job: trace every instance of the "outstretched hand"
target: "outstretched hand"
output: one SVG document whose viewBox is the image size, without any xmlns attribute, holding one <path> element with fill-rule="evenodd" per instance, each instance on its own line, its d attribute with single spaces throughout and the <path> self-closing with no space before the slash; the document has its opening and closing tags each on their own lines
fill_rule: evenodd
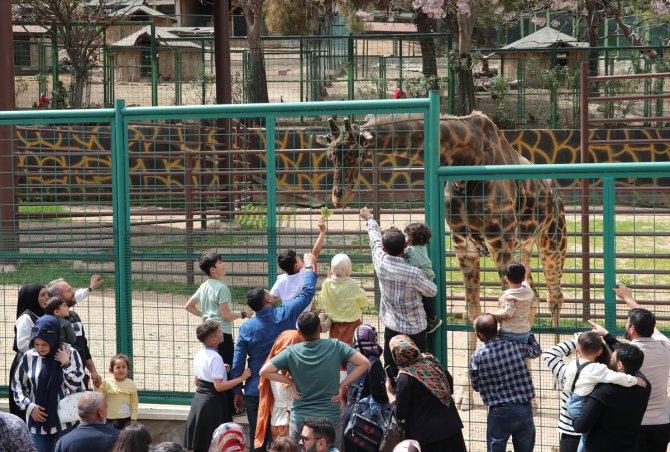
<svg viewBox="0 0 670 452">
<path fill-rule="evenodd" d="M 372 213 L 371 212 L 367 207 L 363 207 L 360 211 L 360 215 L 361 219 L 366 220 L 367 220 L 372 217 Z"/>
<path fill-rule="evenodd" d="M 591 320 L 587 320 L 587 321 L 592 327 L 592 331 L 599 335 L 599 336 L 603 337 L 608 334 L 609 334 L 609 331 L 602 326 L 596 323 Z"/>
<path fill-rule="evenodd" d="M 618 298 L 619 298 L 625 302 L 629 308 L 636 308 L 640 305 L 635 301 L 633 297 L 632 290 L 623 283 L 618 283 L 617 287 L 613 288 L 613 290 Z"/>
</svg>

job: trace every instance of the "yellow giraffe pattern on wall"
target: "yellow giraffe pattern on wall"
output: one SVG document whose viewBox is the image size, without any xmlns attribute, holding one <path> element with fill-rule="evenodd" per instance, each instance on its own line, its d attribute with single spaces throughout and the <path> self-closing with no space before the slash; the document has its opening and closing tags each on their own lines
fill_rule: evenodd
<svg viewBox="0 0 670 452">
<path fill-rule="evenodd" d="M 103 126 L 73 126 L 67 127 L 27 126 L 17 128 L 17 169 L 28 192 L 50 186 L 71 192 L 87 193 L 91 187 L 112 186 L 110 128 Z M 160 126 L 131 126 L 129 130 L 129 150 L 130 184 L 132 188 L 150 187 L 156 189 L 162 187 L 167 191 L 184 190 L 185 180 L 193 187 L 211 190 L 221 190 L 231 183 L 225 176 L 228 170 L 213 154 L 219 148 L 215 129 L 184 126 L 164 125 Z M 290 130 L 278 129 L 275 143 L 278 190 L 309 193 L 328 189 L 329 167 L 324 148 L 314 142 L 314 136 L 324 131 L 312 129 Z M 505 136 L 514 148 L 534 163 L 580 163 L 579 130 L 543 130 L 504 131 Z M 392 171 L 381 171 L 377 182 L 381 188 L 390 189 L 401 187 L 423 189 L 423 158 L 415 155 L 391 154 L 382 151 L 377 157 L 379 169 L 399 169 Z M 653 162 L 670 160 L 670 144 L 656 145 L 591 146 L 590 152 L 591 162 Z M 670 131 L 656 129 L 592 130 L 592 137 L 609 139 L 634 138 L 660 138 L 670 136 Z M 239 175 L 236 183 L 246 176 L 241 169 L 262 170 L 267 166 L 265 152 L 247 152 L 243 149 L 234 149 Z M 247 137 L 247 147 L 254 150 L 265 149 L 265 133 L 258 132 Z M 361 179 L 362 188 L 372 188 L 372 163 L 368 162 Z M 653 181 L 636 180 L 636 185 L 652 185 Z M 257 175 L 249 178 L 261 183 L 263 178 Z M 616 181 L 620 186 L 632 183 L 632 179 L 628 181 Z"/>
</svg>

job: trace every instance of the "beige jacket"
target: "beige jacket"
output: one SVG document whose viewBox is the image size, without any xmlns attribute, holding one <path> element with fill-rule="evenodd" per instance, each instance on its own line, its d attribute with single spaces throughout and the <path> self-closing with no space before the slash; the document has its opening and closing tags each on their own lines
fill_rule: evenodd
<svg viewBox="0 0 670 452">
<path fill-rule="evenodd" d="M 499 311 L 497 316 L 501 321 L 501 331 L 515 333 L 527 333 L 531 331 L 531 326 L 528 317 L 535 295 L 534 291 L 528 286 L 524 284 L 518 288 L 506 289 L 499 299 Z"/>
</svg>

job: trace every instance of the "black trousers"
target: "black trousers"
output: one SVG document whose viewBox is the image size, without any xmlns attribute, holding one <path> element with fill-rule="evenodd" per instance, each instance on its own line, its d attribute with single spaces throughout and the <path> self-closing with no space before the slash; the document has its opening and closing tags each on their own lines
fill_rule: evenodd
<svg viewBox="0 0 670 452">
<path fill-rule="evenodd" d="M 661 424 L 659 425 L 643 425 L 640 427 L 640 431 L 638 443 L 638 450 L 648 452 L 666 452 L 668 443 L 670 439 L 670 424 Z"/>
<path fill-rule="evenodd" d="M 404 333 L 402 333 L 386 328 L 384 335 L 384 350 L 383 350 L 385 366 L 391 366 L 394 376 L 397 376 L 398 370 L 392 355 L 389 345 L 391 338 Z M 427 337 L 426 330 L 424 330 L 419 333 L 411 335 L 406 335 L 413 340 L 421 352 L 426 352 L 427 348 Z"/>
<path fill-rule="evenodd" d="M 579 444 L 581 437 L 580 435 L 572 435 L 564 433 L 560 433 L 559 452 L 577 452 Z"/>
<path fill-rule="evenodd" d="M 234 355 L 234 342 L 232 334 L 224 333 L 224 338 L 223 342 L 218 345 L 217 351 L 222 358 L 225 364 L 228 364 L 231 368 Z M 232 388 L 224 392 L 227 394 L 228 412 L 234 414 L 236 411 L 234 407 L 234 394 Z M 230 371 L 227 371 L 227 377 L 230 381 Z"/>
</svg>

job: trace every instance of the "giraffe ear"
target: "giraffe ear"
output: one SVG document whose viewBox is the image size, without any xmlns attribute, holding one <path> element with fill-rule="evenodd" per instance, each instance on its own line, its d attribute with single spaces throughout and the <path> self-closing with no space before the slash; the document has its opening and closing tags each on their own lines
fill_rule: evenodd
<svg viewBox="0 0 670 452">
<path fill-rule="evenodd" d="M 359 143 L 365 148 L 371 146 L 374 142 L 375 138 L 373 134 L 370 132 L 366 130 L 362 130 L 359 134 Z"/>
</svg>

